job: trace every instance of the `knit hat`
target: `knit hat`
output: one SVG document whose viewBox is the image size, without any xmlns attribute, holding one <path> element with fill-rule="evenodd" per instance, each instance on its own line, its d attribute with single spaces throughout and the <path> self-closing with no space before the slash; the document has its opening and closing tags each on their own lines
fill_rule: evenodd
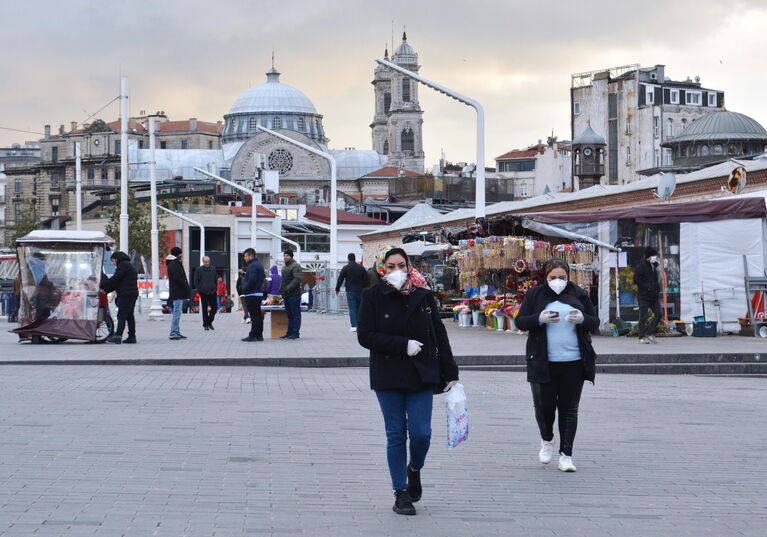
<svg viewBox="0 0 767 537">
<path fill-rule="evenodd" d="M 653 256 L 658 256 L 658 251 L 654 248 L 649 246 L 645 248 L 644 257 L 646 259 Z"/>
<path fill-rule="evenodd" d="M 170 250 L 170 254 L 176 257 L 180 256 L 182 253 L 181 247 L 175 246 Z"/>
</svg>

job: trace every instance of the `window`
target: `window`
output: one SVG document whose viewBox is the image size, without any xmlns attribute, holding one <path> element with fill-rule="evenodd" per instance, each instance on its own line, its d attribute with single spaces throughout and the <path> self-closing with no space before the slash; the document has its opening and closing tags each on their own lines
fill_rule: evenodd
<svg viewBox="0 0 767 537">
<path fill-rule="evenodd" d="M 404 151 L 414 152 L 414 142 L 415 142 L 413 129 L 408 126 L 402 131 L 401 136 L 401 150 Z"/>
<path fill-rule="evenodd" d="M 297 120 L 297 130 L 302 131 L 306 130 L 305 129 L 305 121 L 303 117 L 299 117 Z"/>
<path fill-rule="evenodd" d="M 208 143 L 208 149 L 213 149 L 214 147 L 213 140 L 209 140 Z"/>
<path fill-rule="evenodd" d="M 573 114 L 576 115 L 580 115 L 581 111 L 581 103 L 579 102 L 574 102 L 573 105 Z"/>
<path fill-rule="evenodd" d="M 165 141 L 161 141 L 160 144 L 160 149 L 166 149 L 167 147 L 167 142 Z"/>
<path fill-rule="evenodd" d="M 181 149 L 184 150 L 188 149 L 188 140 L 184 139 L 182 139 L 181 142 Z"/>
<path fill-rule="evenodd" d="M 114 154 L 116 155 L 120 155 L 121 153 L 121 144 L 120 140 L 115 140 L 114 145 Z"/>
<path fill-rule="evenodd" d="M 686 105 L 694 105 L 699 106 L 701 103 L 701 93 L 697 92 L 686 92 Z"/>
<path fill-rule="evenodd" d="M 402 102 L 411 102 L 411 80 L 408 78 L 403 78 L 402 83 Z"/>
<path fill-rule="evenodd" d="M 237 118 L 233 118 L 231 124 L 231 130 L 232 132 L 236 132 L 237 131 L 238 123 Z"/>
<path fill-rule="evenodd" d="M 114 181 L 116 185 L 120 184 L 121 180 L 121 171 L 120 167 L 116 167 L 114 170 Z"/>
<path fill-rule="evenodd" d="M 671 89 L 670 92 L 670 103 L 673 104 L 679 104 L 679 90 L 677 89 Z"/>
<path fill-rule="evenodd" d="M 102 186 L 103 185 L 107 185 L 108 183 L 108 168 L 104 167 L 102 167 L 100 171 L 100 177 Z"/>
<path fill-rule="evenodd" d="M 657 138 L 659 137 L 660 133 L 659 121 L 659 117 L 654 115 L 653 120 L 653 125 L 654 137 Z"/>
<path fill-rule="evenodd" d="M 15 202 L 14 205 L 14 221 L 18 221 L 21 217 L 22 209 L 22 203 L 20 202 Z"/>
<path fill-rule="evenodd" d="M 521 185 L 520 183 L 520 197 L 527 197 L 528 195 L 528 186 L 526 183 L 522 183 Z"/>
<path fill-rule="evenodd" d="M 59 216 L 60 212 L 60 198 L 56 197 L 52 198 L 51 199 L 51 216 L 54 217 Z"/>
<path fill-rule="evenodd" d="M 52 147 L 51 150 L 51 161 L 55 163 L 56 162 L 58 162 L 58 147 Z"/>
<path fill-rule="evenodd" d="M 665 161 L 665 165 L 668 166 L 672 166 L 673 162 L 672 153 L 670 149 L 664 149 Z"/>
<path fill-rule="evenodd" d="M 92 166 L 87 169 L 87 184 L 92 185 L 94 184 L 95 180 L 95 170 Z"/>
<path fill-rule="evenodd" d="M 658 167 L 661 165 L 660 149 L 655 149 L 654 153 L 655 159 L 655 166 Z"/>
<path fill-rule="evenodd" d="M 250 117 L 249 120 L 249 130 L 251 131 L 255 131 L 257 126 L 255 117 Z"/>
<path fill-rule="evenodd" d="M 14 193 L 17 194 L 21 194 L 22 192 L 22 182 L 21 178 L 16 178 L 14 182 Z"/>
<path fill-rule="evenodd" d="M 710 149 L 708 145 L 704 144 L 705 145 L 702 145 L 700 154 L 705 157 L 710 155 Z"/>
<path fill-rule="evenodd" d="M 274 117 L 272 123 L 272 128 L 276 129 L 281 127 L 281 118 L 279 117 Z"/>
<path fill-rule="evenodd" d="M 679 135 L 680 134 L 686 129 L 687 125 L 687 119 L 685 119 L 683 118 L 680 123 L 678 131 Z"/>
<path fill-rule="evenodd" d="M 384 112 L 388 114 L 390 110 L 391 106 L 391 100 L 392 100 L 390 92 L 385 92 L 384 95 Z"/>
<path fill-rule="evenodd" d="M 385 140 L 383 146 L 383 153 L 384 155 L 388 155 L 389 153 L 389 145 L 388 140 Z"/>
<path fill-rule="evenodd" d="M 144 140 L 139 140 L 138 143 L 138 147 L 139 149 L 143 149 L 144 147 Z"/>
<path fill-rule="evenodd" d="M 628 146 L 626 148 L 626 166 L 630 166 L 631 164 L 631 148 L 632 147 Z"/>
<path fill-rule="evenodd" d="M 708 93 L 708 106 L 711 107 L 717 107 L 717 97 L 716 93 Z"/>
<path fill-rule="evenodd" d="M 646 98 L 645 100 L 647 105 L 653 105 L 654 103 L 654 99 L 655 95 L 654 92 L 654 88 L 651 86 L 646 86 Z"/>
<path fill-rule="evenodd" d="M 667 126 L 666 133 L 668 137 L 672 137 L 674 132 L 674 123 L 672 118 L 668 118 L 667 122 Z"/>
<path fill-rule="evenodd" d="M 723 152 L 723 148 L 721 144 L 716 144 L 714 147 L 714 155 L 722 155 L 724 151 Z"/>
</svg>

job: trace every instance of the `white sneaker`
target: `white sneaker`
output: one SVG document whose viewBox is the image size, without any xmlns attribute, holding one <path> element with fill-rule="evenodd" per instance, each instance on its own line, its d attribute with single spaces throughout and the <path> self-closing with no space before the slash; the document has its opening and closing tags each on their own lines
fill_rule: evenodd
<svg viewBox="0 0 767 537">
<path fill-rule="evenodd" d="M 251 324 L 251 319 L 249 318 L 245 320 L 246 325 L 247 324 Z"/>
<path fill-rule="evenodd" d="M 651 335 L 646 338 L 648 339 L 650 343 L 654 344 L 658 344 L 657 343 L 656 339 L 654 335 Z"/>
<path fill-rule="evenodd" d="M 640 338 L 639 341 L 640 344 L 650 344 L 651 342 L 649 338 L 645 337 L 644 338 Z"/>
<path fill-rule="evenodd" d="M 551 462 L 553 455 L 553 440 L 548 442 L 541 439 L 541 448 L 538 455 L 540 463 L 547 464 Z"/>
<path fill-rule="evenodd" d="M 560 454 L 558 469 L 564 472 L 576 472 L 576 468 L 572 461 L 571 456 L 567 456 L 563 454 Z"/>
<path fill-rule="evenodd" d="M 351 327 L 349 330 L 349 332 L 357 332 L 357 327 Z"/>
</svg>

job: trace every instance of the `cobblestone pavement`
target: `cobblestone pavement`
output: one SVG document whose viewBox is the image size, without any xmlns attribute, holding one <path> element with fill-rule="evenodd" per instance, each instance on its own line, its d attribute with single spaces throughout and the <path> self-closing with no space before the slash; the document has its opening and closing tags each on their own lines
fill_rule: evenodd
<svg viewBox="0 0 767 537">
<path fill-rule="evenodd" d="M 579 472 L 569 475 L 537 462 L 538 439 L 528 386 L 520 373 L 467 372 L 461 376 L 469 394 L 471 438 L 453 451 L 446 450 L 444 398 L 435 401 L 433 446 L 423 474 L 426 489 L 415 518 L 392 514 L 382 420 L 364 368 L 320 369 L 228 367 L 5 366 L 0 367 L 0 536 L 290 536 L 478 536 L 501 535 L 558 536 L 764 536 L 767 525 L 764 407 L 767 400 L 763 378 L 603 375 L 585 388 L 574 458 Z"/>
<path fill-rule="evenodd" d="M 244 343 L 239 340 L 247 334 L 250 325 L 243 325 L 239 314 L 221 314 L 216 317 L 215 331 L 203 331 L 199 316 L 192 314 L 184 315 L 181 325 L 182 332 L 189 337 L 185 341 L 168 341 L 169 323 L 166 316 L 164 321 L 148 321 L 145 313 L 138 318 L 138 345 L 91 345 L 75 341 L 52 345 L 18 344 L 18 336 L 0 329 L 0 361 L 57 360 L 67 361 L 78 359 L 120 360 L 136 358 L 197 359 L 280 357 L 288 363 L 291 359 L 308 357 L 325 358 L 351 358 L 368 356 L 367 351 L 359 346 L 355 333 L 350 333 L 347 316 L 304 313 L 300 340 L 295 341 L 267 340 L 262 343 Z M 636 338 L 619 338 L 601 337 L 595 338 L 595 348 L 600 355 L 615 354 L 671 354 L 678 355 L 708 353 L 767 353 L 767 340 L 750 337 L 731 336 L 715 338 L 658 338 L 658 345 L 640 345 Z M 445 320 L 455 356 L 483 356 L 524 355 L 525 336 L 514 333 L 496 333 L 483 328 L 459 328 L 450 320 Z M 271 333 L 268 315 L 264 337 L 269 338 Z M 11 328 L 17 326 L 3 323 L 0 327 Z"/>
</svg>

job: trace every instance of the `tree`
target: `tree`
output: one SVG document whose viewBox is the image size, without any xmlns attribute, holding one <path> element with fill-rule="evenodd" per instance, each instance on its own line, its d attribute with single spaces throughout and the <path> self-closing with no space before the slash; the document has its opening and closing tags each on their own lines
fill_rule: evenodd
<svg viewBox="0 0 767 537">
<path fill-rule="evenodd" d="M 134 190 L 129 188 L 128 206 L 129 230 L 128 242 L 131 252 L 125 252 L 130 255 L 134 253 L 147 259 L 151 259 L 151 206 L 149 202 L 139 202 L 136 198 Z M 115 197 L 115 204 L 107 208 L 108 222 L 105 229 L 106 234 L 115 239 L 119 249 L 120 235 L 120 223 L 121 197 L 119 191 Z M 160 250 L 159 254 L 161 259 L 167 254 L 167 247 L 163 241 L 159 241 Z M 166 227 L 158 215 L 158 231 L 160 236 L 165 231 Z"/>
<path fill-rule="evenodd" d="M 19 214 L 16 220 L 15 227 L 11 241 L 12 248 L 16 248 L 16 240 L 39 228 L 39 216 L 37 210 L 35 199 L 30 199 Z"/>
</svg>

